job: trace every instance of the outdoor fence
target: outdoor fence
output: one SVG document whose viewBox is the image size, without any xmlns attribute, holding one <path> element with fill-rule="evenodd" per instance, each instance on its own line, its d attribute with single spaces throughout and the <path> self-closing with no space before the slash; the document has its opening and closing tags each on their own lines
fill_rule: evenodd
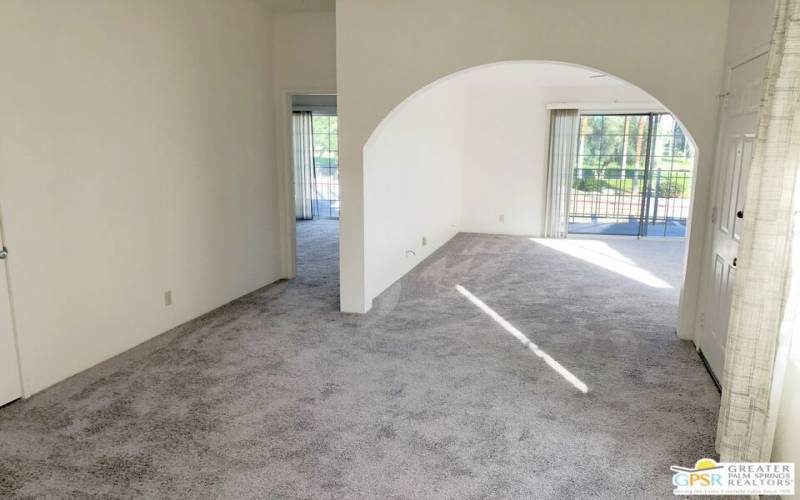
<svg viewBox="0 0 800 500">
<path fill-rule="evenodd" d="M 619 225 L 620 234 L 629 234 L 629 227 L 640 224 L 642 218 L 644 226 L 651 226 L 649 234 L 660 231 L 664 226 L 664 234 L 668 233 L 667 226 L 677 224 L 685 226 L 689 211 L 692 174 L 691 170 L 668 170 L 656 169 L 650 173 L 649 179 L 645 179 L 645 171 L 641 169 L 595 168 L 575 169 L 570 204 L 570 214 L 571 232 L 581 232 L 581 224 L 587 224 L 586 232 L 599 232 L 614 233 L 614 225 Z M 608 225 L 604 231 L 598 231 L 588 226 L 600 224 Z"/>
</svg>

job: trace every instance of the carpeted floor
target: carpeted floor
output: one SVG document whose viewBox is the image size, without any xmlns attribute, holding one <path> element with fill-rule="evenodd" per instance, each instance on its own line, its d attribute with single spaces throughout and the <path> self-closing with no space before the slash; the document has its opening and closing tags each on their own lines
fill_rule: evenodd
<svg viewBox="0 0 800 500">
<path fill-rule="evenodd" d="M 395 498 L 672 498 L 670 464 L 692 465 L 699 457 L 713 455 L 713 435 L 719 396 L 691 344 L 677 339 L 674 332 L 682 243 L 615 239 L 545 242 L 519 237 L 460 234 L 382 295 L 367 316 L 337 313 L 338 296 L 336 222 L 299 223 L 299 278 L 262 289 L 35 396 L 0 410 L 0 497 L 18 497 Z"/>
</svg>

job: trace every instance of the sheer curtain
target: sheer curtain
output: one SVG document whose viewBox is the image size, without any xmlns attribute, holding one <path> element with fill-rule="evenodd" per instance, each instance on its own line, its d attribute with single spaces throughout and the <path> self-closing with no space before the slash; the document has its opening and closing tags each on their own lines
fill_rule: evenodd
<svg viewBox="0 0 800 500">
<path fill-rule="evenodd" d="M 294 173 L 295 213 L 296 219 L 313 219 L 313 214 L 312 202 L 314 178 L 312 113 L 308 111 L 295 111 L 293 115 Z"/>
<path fill-rule="evenodd" d="M 553 109 L 550 113 L 550 133 L 548 165 L 545 231 L 545 237 L 552 238 L 565 238 L 568 230 L 568 211 L 573 171 L 576 160 L 579 120 L 579 112 L 575 109 Z"/>
<path fill-rule="evenodd" d="M 800 154 L 800 108 L 798 104 L 800 83 L 800 0 L 778 0 L 773 36 L 764 83 L 758 131 L 749 175 L 746 199 L 747 210 L 739 249 L 737 279 L 734 291 L 727 345 L 717 439 L 717 448 L 723 461 L 766 461 L 770 459 L 783 375 L 782 369 L 786 364 L 788 337 L 779 334 L 793 329 L 798 318 L 796 299 L 791 301 L 790 286 L 797 288 L 791 281 L 792 225 L 798 205 L 795 188 Z"/>
</svg>

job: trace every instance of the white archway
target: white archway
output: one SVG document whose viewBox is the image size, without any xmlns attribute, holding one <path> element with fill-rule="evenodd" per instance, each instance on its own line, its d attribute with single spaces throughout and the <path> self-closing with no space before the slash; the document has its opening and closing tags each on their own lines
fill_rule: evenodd
<svg viewBox="0 0 800 500">
<path fill-rule="evenodd" d="M 684 124 L 680 117 L 648 92 L 634 84 L 600 69 L 570 62 L 543 60 L 510 60 L 490 63 L 474 66 L 460 70 L 438 79 L 422 87 L 408 96 L 390 111 L 380 122 L 370 135 L 364 147 L 367 148 L 372 141 L 379 135 L 387 123 L 401 110 L 417 97 L 448 81 L 458 79 L 475 72 L 490 70 L 494 68 L 506 68 L 514 66 L 543 66 L 560 67 L 589 72 L 593 75 L 603 75 L 610 79 L 639 90 L 651 100 L 672 114 L 680 123 L 682 128 L 696 147 L 696 142 L 690 131 Z"/>
<path fill-rule="evenodd" d="M 559 104 L 612 112 L 670 111 L 667 107 L 641 88 L 595 68 L 555 61 L 505 61 L 468 68 L 439 79 L 413 93 L 388 113 L 370 135 L 363 149 L 364 189 L 364 265 L 366 298 L 370 301 L 459 231 L 533 235 L 541 235 L 544 213 L 544 187 L 546 175 L 547 104 Z M 697 149 L 692 133 L 681 124 L 685 134 Z"/>
</svg>

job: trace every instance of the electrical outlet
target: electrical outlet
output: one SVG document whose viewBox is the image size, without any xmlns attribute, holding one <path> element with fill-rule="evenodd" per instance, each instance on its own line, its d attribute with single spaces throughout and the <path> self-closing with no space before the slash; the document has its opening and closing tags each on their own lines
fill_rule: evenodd
<svg viewBox="0 0 800 500">
<path fill-rule="evenodd" d="M 426 246 L 427 244 L 427 237 L 423 236 L 422 239 L 422 246 Z"/>
<path fill-rule="evenodd" d="M 498 217 L 499 222 L 501 222 L 501 223 L 505 221 L 505 217 L 504 214 L 500 214 Z"/>
<path fill-rule="evenodd" d="M 164 302 L 165 306 L 171 306 L 172 304 L 172 292 L 173 291 L 169 290 L 164 292 Z"/>
</svg>

